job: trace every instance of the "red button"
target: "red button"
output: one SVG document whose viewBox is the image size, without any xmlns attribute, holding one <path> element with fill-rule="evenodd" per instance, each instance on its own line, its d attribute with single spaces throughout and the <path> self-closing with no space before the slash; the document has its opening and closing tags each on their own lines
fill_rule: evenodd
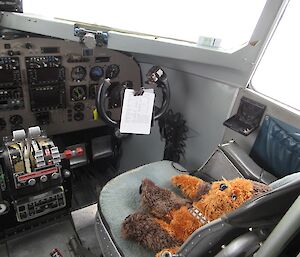
<svg viewBox="0 0 300 257">
<path fill-rule="evenodd" d="M 79 156 L 77 157 L 82 156 L 84 155 L 84 151 L 82 147 L 77 147 L 76 150 L 76 156 Z"/>
<path fill-rule="evenodd" d="M 73 154 L 72 155 L 72 151 L 68 149 L 64 151 L 64 155 L 66 159 L 71 159 Z"/>
</svg>

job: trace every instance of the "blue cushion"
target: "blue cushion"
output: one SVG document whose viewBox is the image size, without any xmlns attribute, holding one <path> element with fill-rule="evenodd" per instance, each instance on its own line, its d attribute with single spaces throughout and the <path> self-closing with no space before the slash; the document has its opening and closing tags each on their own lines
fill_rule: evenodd
<svg viewBox="0 0 300 257">
<path fill-rule="evenodd" d="M 256 140 L 251 151 L 250 156 L 254 159 L 257 164 L 277 177 L 281 178 L 287 175 L 295 172 L 300 171 L 300 130 L 285 123 L 269 116 L 266 116 L 260 130 Z"/>
<path fill-rule="evenodd" d="M 174 190 L 170 180 L 172 176 L 180 174 L 180 172 L 173 167 L 171 161 L 161 161 L 142 166 L 122 174 L 113 179 L 105 185 L 100 194 L 99 203 L 102 213 L 111 231 L 113 238 L 118 246 L 126 257 L 153 257 L 154 253 L 137 244 L 136 242 L 128 240 L 124 240 L 121 236 L 120 232 L 122 223 L 127 216 L 137 210 L 140 206 L 140 202 L 139 189 L 141 182 L 144 178 L 149 178 L 159 186 Z M 183 170 L 185 169 L 176 163 L 176 169 Z"/>
</svg>

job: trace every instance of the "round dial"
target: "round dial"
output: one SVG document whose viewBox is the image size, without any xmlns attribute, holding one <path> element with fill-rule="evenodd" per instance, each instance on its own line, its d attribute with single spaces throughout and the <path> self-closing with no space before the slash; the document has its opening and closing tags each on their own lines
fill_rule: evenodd
<svg viewBox="0 0 300 257">
<path fill-rule="evenodd" d="M 0 203 L 0 215 L 4 214 L 6 211 L 7 213 L 8 207 L 6 204 L 7 203 Z"/>
<path fill-rule="evenodd" d="M 95 66 L 91 68 L 90 73 L 90 77 L 93 81 L 97 81 L 104 75 L 104 71 L 102 67 L 98 66 Z"/>
<path fill-rule="evenodd" d="M 74 120 L 76 121 L 80 121 L 84 119 L 84 114 L 81 112 L 76 112 L 74 115 Z"/>
<path fill-rule="evenodd" d="M 106 70 L 106 78 L 108 78 L 112 79 L 117 77 L 120 71 L 120 70 L 119 66 L 115 64 L 112 64 L 108 66 Z"/>
<path fill-rule="evenodd" d="M 0 131 L 4 129 L 5 129 L 6 125 L 6 121 L 2 118 L 0 118 Z"/>
<path fill-rule="evenodd" d="M 77 103 L 73 105 L 75 106 L 73 107 L 75 111 L 83 111 L 85 107 L 84 103 L 80 102 Z"/>
<path fill-rule="evenodd" d="M 71 72 L 71 76 L 73 80 L 78 82 L 82 81 L 85 77 L 87 72 L 86 73 L 86 69 L 82 66 L 77 66 L 73 68 Z"/>
<path fill-rule="evenodd" d="M 74 101 L 78 101 L 87 99 L 86 98 L 86 91 L 84 87 L 82 86 L 76 86 L 71 89 L 71 99 Z"/>
<path fill-rule="evenodd" d="M 14 115 L 12 116 L 11 116 L 9 120 L 11 124 L 16 126 L 17 125 L 21 125 L 23 123 L 23 119 L 22 116 L 18 115 Z"/>
</svg>

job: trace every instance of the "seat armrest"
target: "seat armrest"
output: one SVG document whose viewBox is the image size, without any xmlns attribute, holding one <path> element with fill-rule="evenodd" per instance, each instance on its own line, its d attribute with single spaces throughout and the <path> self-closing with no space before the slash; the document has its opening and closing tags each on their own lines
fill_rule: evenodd
<svg viewBox="0 0 300 257">
<path fill-rule="evenodd" d="M 255 163 L 253 159 L 251 159 L 249 155 L 234 141 L 230 141 L 230 142 L 220 145 L 219 144 L 220 151 L 221 149 L 226 156 L 240 172 L 244 177 L 250 179 L 265 183 L 265 184 L 269 184 L 277 179 L 275 176 L 261 168 L 260 166 Z"/>
</svg>

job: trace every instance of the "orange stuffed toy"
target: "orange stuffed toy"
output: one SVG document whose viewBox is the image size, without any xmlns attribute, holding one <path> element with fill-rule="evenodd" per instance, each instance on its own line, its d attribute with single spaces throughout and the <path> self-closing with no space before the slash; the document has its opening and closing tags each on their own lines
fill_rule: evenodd
<svg viewBox="0 0 300 257">
<path fill-rule="evenodd" d="M 158 187 L 150 179 L 144 179 L 140 188 L 141 200 L 141 209 L 127 217 L 122 225 L 122 233 L 125 238 L 132 239 L 156 252 L 158 252 L 156 256 L 161 256 L 161 252 L 168 251 L 172 253 L 176 253 L 183 242 L 198 228 L 236 209 L 249 199 L 270 190 L 270 187 L 264 184 L 241 178 L 230 180 L 217 181 L 210 184 L 196 177 L 184 174 L 172 177 L 172 184 L 180 189 L 185 197 L 190 200 L 185 199 L 166 189 Z"/>
</svg>

